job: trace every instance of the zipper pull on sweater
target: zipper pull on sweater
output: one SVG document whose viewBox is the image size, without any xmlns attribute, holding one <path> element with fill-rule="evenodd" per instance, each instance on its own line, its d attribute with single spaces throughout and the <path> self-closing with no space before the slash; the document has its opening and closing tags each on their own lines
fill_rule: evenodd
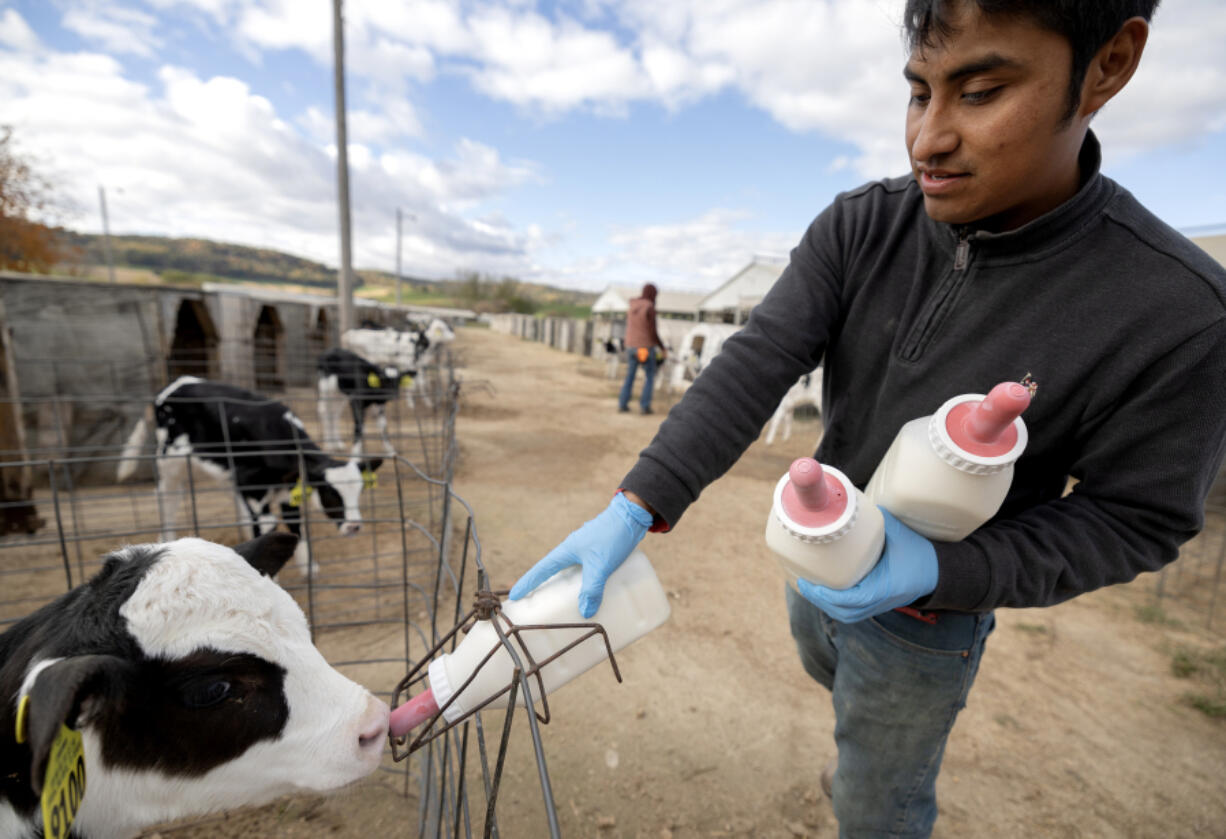
<svg viewBox="0 0 1226 839">
<path fill-rule="evenodd" d="M 964 230 L 960 232 L 955 254 L 954 270 L 964 270 L 969 260 L 969 240 L 967 232 Z"/>
</svg>

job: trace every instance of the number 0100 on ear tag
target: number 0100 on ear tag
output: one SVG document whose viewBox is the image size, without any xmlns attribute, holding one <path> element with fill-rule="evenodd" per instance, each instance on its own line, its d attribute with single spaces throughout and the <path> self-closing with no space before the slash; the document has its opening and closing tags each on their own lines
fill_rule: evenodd
<svg viewBox="0 0 1226 839">
<path fill-rule="evenodd" d="M 65 839 L 82 802 L 85 790 L 86 778 L 83 743 L 80 733 L 61 724 L 60 730 L 51 746 L 41 800 L 45 839 Z"/>
</svg>

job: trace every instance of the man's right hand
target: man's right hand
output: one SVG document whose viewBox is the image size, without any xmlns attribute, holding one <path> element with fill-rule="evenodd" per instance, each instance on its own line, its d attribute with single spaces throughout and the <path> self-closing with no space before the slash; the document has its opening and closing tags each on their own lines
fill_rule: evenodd
<svg viewBox="0 0 1226 839">
<path fill-rule="evenodd" d="M 585 618 L 591 618 L 599 608 L 607 579 L 626 559 L 645 535 L 654 520 L 649 511 L 627 499 L 620 491 L 604 511 L 573 532 L 518 580 L 509 593 L 509 599 L 518 601 L 563 568 L 578 564 L 582 566 L 582 581 L 579 597 L 579 612 Z"/>
</svg>

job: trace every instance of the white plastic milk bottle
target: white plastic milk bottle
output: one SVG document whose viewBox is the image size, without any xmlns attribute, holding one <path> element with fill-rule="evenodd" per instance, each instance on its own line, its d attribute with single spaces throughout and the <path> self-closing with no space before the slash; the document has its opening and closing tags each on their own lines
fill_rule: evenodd
<svg viewBox="0 0 1226 839">
<path fill-rule="evenodd" d="M 884 522 L 880 511 L 865 498 L 843 473 L 832 467 L 824 467 L 812 458 L 804 457 L 794 461 L 776 485 L 771 512 L 767 521 L 765 535 L 767 545 L 775 554 L 793 588 L 798 577 L 836 589 L 848 588 L 858 582 L 877 562 L 884 544 Z"/>
<path fill-rule="evenodd" d="M 507 620 L 520 626 L 595 622 L 601 624 L 615 653 L 666 621 L 670 614 L 668 598 L 644 552 L 636 549 L 607 580 L 600 608 L 592 618 L 583 618 L 578 611 L 578 597 L 582 579 L 580 565 L 563 569 L 521 600 L 505 601 L 492 620 L 502 620 L 505 633 Z M 501 642 L 491 621 L 477 621 L 453 652 L 436 657 L 428 666 L 429 688 L 392 711 L 390 723 L 391 736 L 402 736 L 430 718 L 441 707 L 446 722 L 455 722 L 511 684 L 516 665 Z M 599 634 L 594 634 L 542 668 L 540 673 L 546 695 L 607 658 L 607 648 Z M 548 628 L 522 631 L 509 637 L 524 667 L 531 667 L 525 649 L 539 664 L 588 632 L 590 628 Z M 506 692 L 483 708 L 506 708 L 509 698 Z M 484 665 L 480 664 L 495 647 L 497 651 Z M 529 680 L 534 692 L 540 689 L 535 678 Z M 518 693 L 518 703 L 526 708 L 523 692 Z M 476 669 L 474 681 L 464 686 Z"/>
<path fill-rule="evenodd" d="M 998 512 L 1013 478 L 1014 465 L 1027 444 L 1027 429 L 1020 415 L 1030 405 L 1031 391 L 1018 382 L 1002 382 L 986 394 L 965 394 L 948 399 L 935 414 L 910 421 L 903 426 L 864 490 L 869 502 L 885 508 L 907 525 L 928 538 L 939 541 L 960 541 Z"/>
</svg>

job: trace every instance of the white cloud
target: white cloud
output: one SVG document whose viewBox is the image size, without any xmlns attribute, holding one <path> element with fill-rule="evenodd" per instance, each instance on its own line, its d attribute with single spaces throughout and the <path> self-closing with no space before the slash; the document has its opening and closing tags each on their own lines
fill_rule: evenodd
<svg viewBox="0 0 1226 839">
<path fill-rule="evenodd" d="M 152 59 L 163 42 L 153 33 L 158 21 L 154 16 L 139 10 L 95 2 L 86 2 L 69 7 L 62 16 L 61 25 L 66 29 L 76 33 L 86 40 L 112 53 L 134 55 Z"/>
<path fill-rule="evenodd" d="M 492 97 L 553 112 L 594 105 L 604 110 L 619 110 L 627 101 L 643 98 L 649 86 L 645 75 L 632 54 L 620 46 L 610 33 L 583 28 L 575 22 L 566 20 L 556 24 L 537 14 L 515 14 L 503 9 L 488 8 L 474 15 L 469 22 L 474 41 L 475 66 L 471 72 L 475 87 Z"/>
<path fill-rule="evenodd" d="M 1226 130 L 1226 48 L 1226 5 L 1217 0 L 1185 0 L 1159 7 L 1154 19 L 1149 42 L 1137 73 L 1124 91 L 1103 110 L 1094 123 L 1096 131 L 1112 141 L 1104 144 L 1107 154 L 1123 157 L 1165 146 L 1175 146 L 1199 140 L 1211 133 Z"/>
<path fill-rule="evenodd" d="M 744 223 L 749 220 L 745 212 L 717 209 L 680 223 L 647 225 L 618 229 L 609 238 L 619 251 L 603 266 L 601 284 L 652 281 L 670 289 L 680 291 L 709 291 L 743 267 L 753 254 L 786 255 L 796 243 L 794 234 L 755 233 L 744 230 Z"/>
<path fill-rule="evenodd" d="M 237 9 L 245 4 L 248 0 L 144 0 L 150 7 L 163 11 L 169 11 L 179 14 L 192 11 L 204 13 L 216 23 L 220 25 L 233 20 Z"/>
<path fill-rule="evenodd" d="M 328 0 L 262 0 L 258 2 L 247 2 L 237 10 L 236 34 L 253 46 L 263 49 L 301 49 L 321 64 L 331 66 L 333 58 L 333 37 L 332 6 Z"/>
<path fill-rule="evenodd" d="M 37 50 L 41 45 L 38 37 L 20 14 L 15 9 L 4 9 L 0 15 L 0 44 L 9 49 L 21 52 L 31 52 Z"/>
<path fill-rule="evenodd" d="M 422 135 L 422 128 L 414 106 L 406 98 L 392 97 L 380 102 L 378 93 L 368 98 L 379 102 L 380 108 L 349 108 L 347 116 L 347 132 L 352 141 L 384 146 L 398 140 Z M 326 118 L 333 138 L 335 134 L 335 117 L 329 114 Z"/>
<path fill-rule="evenodd" d="M 288 250 L 335 265 L 338 255 L 335 169 L 325 146 L 280 116 L 271 102 L 238 79 L 222 76 L 204 78 L 182 67 L 166 66 L 157 72 L 155 88 L 127 80 L 122 65 L 106 55 L 57 53 L 45 49 L 35 54 L 0 51 L 0 97 L 18 142 L 37 147 L 60 191 L 79 209 L 76 217 L 64 220 L 78 229 L 97 229 L 97 185 L 106 186 L 112 231 L 212 238 Z M 356 137 L 350 148 L 355 265 L 392 268 L 395 249 L 393 215 L 399 205 L 416 218 L 406 229 L 404 259 L 407 269 L 430 276 L 451 276 L 462 268 L 524 276 L 539 271 L 530 254 L 543 238 L 538 229 L 523 230 L 481 208 L 515 186 L 537 177 L 530 163 L 506 164 L 495 149 L 466 139 L 444 160 L 379 152 Z M 300 120 L 324 133 L 332 115 L 312 110 Z M 361 124 L 357 132 L 388 136 L 402 128 Z M 5 32 L 20 32 L 23 21 L 5 15 Z M 397 121 L 394 115 L 372 115 L 373 122 Z"/>
</svg>

